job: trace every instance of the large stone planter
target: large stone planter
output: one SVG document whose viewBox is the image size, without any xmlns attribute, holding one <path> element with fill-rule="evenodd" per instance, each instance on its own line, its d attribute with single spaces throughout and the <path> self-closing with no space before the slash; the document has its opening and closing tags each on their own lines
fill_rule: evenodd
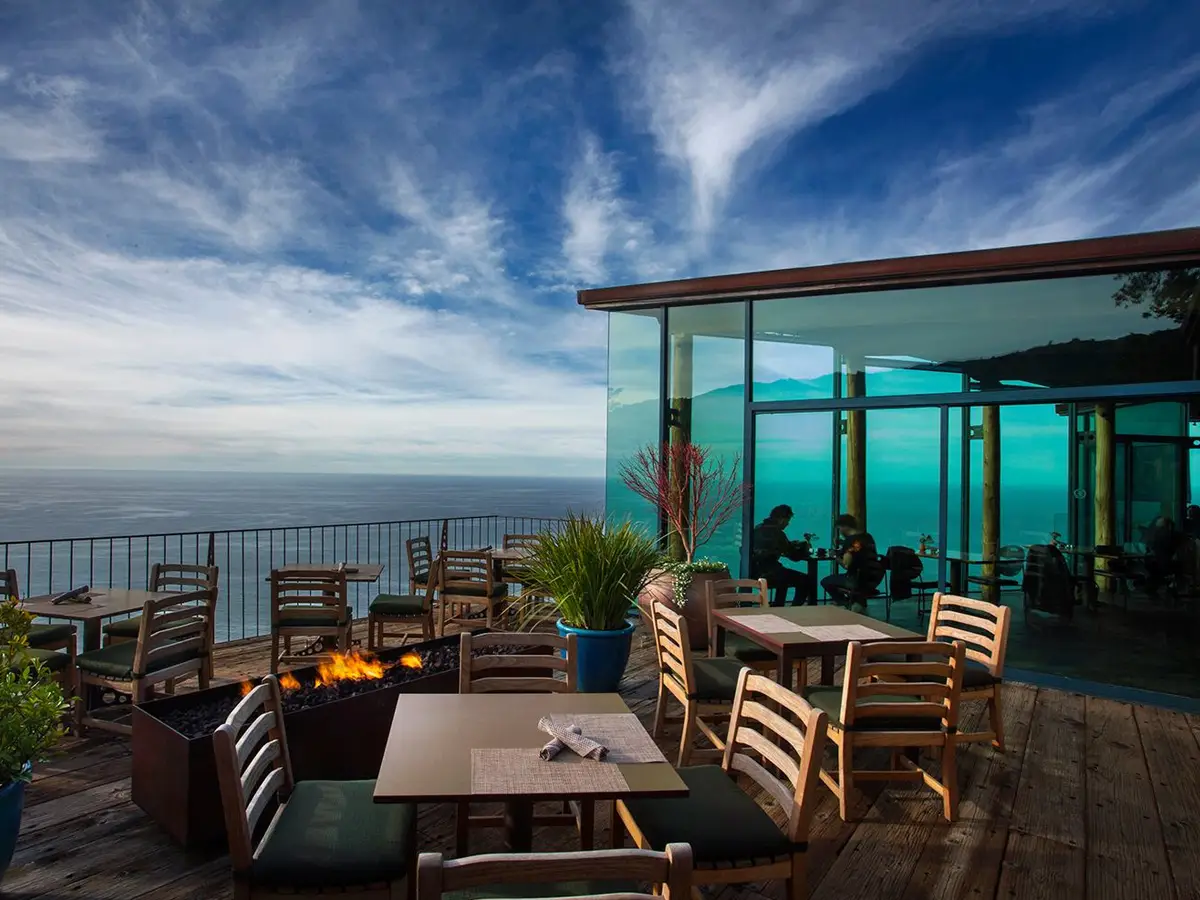
<svg viewBox="0 0 1200 900">
<path fill-rule="evenodd" d="M 688 624 L 689 641 L 694 652 L 708 652 L 708 623 L 705 590 L 706 583 L 730 578 L 729 571 L 719 572 L 694 572 L 686 594 L 686 601 L 681 612 Z M 637 600 L 646 621 L 650 622 L 650 613 L 653 603 L 660 602 L 676 608 L 674 574 L 657 569 Z"/>
</svg>

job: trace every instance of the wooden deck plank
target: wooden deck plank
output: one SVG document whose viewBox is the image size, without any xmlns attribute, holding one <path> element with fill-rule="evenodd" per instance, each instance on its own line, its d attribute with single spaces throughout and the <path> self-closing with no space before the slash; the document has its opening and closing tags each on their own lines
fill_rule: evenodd
<svg viewBox="0 0 1200 900">
<path fill-rule="evenodd" d="M 1081 900 L 1085 895 L 1084 767 L 1085 751 L 1085 703 L 1082 695 L 1042 690 L 1037 694 L 997 891 L 997 900 Z"/>
<path fill-rule="evenodd" d="M 1117 900 L 1130 897 L 1173 897 L 1161 826 L 1140 737 L 1131 705 L 1090 697 L 1086 700 L 1086 784 L 1087 814 L 1086 883 L 1089 897 L 1098 900 Z"/>
<path fill-rule="evenodd" d="M 983 897 L 990 898 L 994 895 L 1007 840 L 1037 692 L 1034 688 L 1012 684 L 1004 686 L 1002 698 L 1003 723 L 1007 750 L 999 752 L 983 745 L 974 745 L 967 759 L 975 763 L 961 782 L 960 815 L 957 821 L 931 835 L 906 891 L 904 900 L 955 900 Z"/>
<path fill-rule="evenodd" d="M 123 754 L 98 756 L 93 764 L 39 780 L 30 786 L 26 795 L 26 809 L 32 808 L 43 803 L 65 797 L 90 788 L 130 778 L 132 767 L 132 756 L 127 751 Z"/>
<path fill-rule="evenodd" d="M 91 786 L 74 793 L 31 806 L 23 815 L 20 834 L 23 841 L 45 829 L 50 829 L 83 816 L 131 802 L 131 779 L 127 777 L 117 781 Z"/>
<path fill-rule="evenodd" d="M 1179 898 L 1200 897 L 1200 825 L 1197 821 L 1197 811 L 1200 807 L 1200 745 L 1183 714 L 1150 707 L 1134 707 L 1134 713 L 1148 767 L 1173 885 Z"/>
</svg>

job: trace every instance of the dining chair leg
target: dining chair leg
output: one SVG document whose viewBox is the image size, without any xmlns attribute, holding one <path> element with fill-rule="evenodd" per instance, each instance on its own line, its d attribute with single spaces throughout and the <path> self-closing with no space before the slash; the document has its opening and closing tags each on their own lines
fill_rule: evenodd
<svg viewBox="0 0 1200 900">
<path fill-rule="evenodd" d="M 789 900 L 805 900 L 807 894 L 806 851 L 800 851 L 792 853 L 791 864 L 791 872 L 786 881 L 786 895 Z"/>
<path fill-rule="evenodd" d="M 461 858 L 467 856 L 469 852 L 469 829 L 470 803 L 461 802 L 456 805 L 455 835 L 456 857 Z"/>
<path fill-rule="evenodd" d="M 1004 743 L 1003 718 L 1001 704 L 1001 685 L 995 685 L 988 701 L 988 708 L 991 727 L 994 737 L 992 743 L 995 748 L 1003 752 L 1005 748 Z"/>
<path fill-rule="evenodd" d="M 620 849 L 624 847 L 626 831 L 618 810 L 618 801 L 614 800 L 610 803 L 611 813 L 610 844 L 612 849 Z"/>
<path fill-rule="evenodd" d="M 956 751 L 957 743 L 952 739 L 947 739 L 943 747 L 942 755 L 941 778 L 943 789 L 942 793 L 944 810 L 944 816 L 947 822 L 954 822 L 957 813 L 958 797 L 958 782 L 956 766 Z"/>
<path fill-rule="evenodd" d="M 852 747 L 847 735 L 838 746 L 838 782 L 840 791 L 839 800 L 839 808 L 840 816 L 844 822 L 850 821 L 850 802 L 851 794 L 854 788 Z"/>
<path fill-rule="evenodd" d="M 666 717 L 666 711 L 668 691 L 663 677 L 660 674 L 655 711 L 651 735 L 656 738 L 662 737 L 662 732 L 665 727 Z"/>
<path fill-rule="evenodd" d="M 694 740 L 697 731 L 696 724 L 696 703 L 688 702 L 685 706 L 685 710 L 681 740 L 678 757 L 677 767 L 683 768 L 689 764 Z"/>
<path fill-rule="evenodd" d="M 594 849 L 595 839 L 595 828 L 596 812 L 594 800 L 582 800 L 578 802 L 577 821 L 580 840 L 580 849 L 586 851 Z"/>
<path fill-rule="evenodd" d="M 273 630 L 271 636 L 271 656 L 269 669 L 271 674 L 278 674 L 280 651 L 280 639 L 278 633 Z"/>
</svg>

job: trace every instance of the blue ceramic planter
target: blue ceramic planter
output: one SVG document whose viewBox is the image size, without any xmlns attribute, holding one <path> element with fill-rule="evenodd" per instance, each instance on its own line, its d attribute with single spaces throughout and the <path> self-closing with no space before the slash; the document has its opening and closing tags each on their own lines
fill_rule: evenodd
<svg viewBox="0 0 1200 900">
<path fill-rule="evenodd" d="M 25 791 L 25 782 L 18 780 L 0 788 L 0 877 L 7 870 L 14 852 L 19 832 Z M 30 768 L 27 763 L 26 772 Z"/>
<path fill-rule="evenodd" d="M 627 665 L 631 648 L 631 637 L 636 625 L 631 621 L 622 629 L 603 631 L 588 630 L 566 626 L 561 619 L 556 623 L 560 636 L 577 635 L 577 688 L 579 692 L 596 693 L 610 693 L 616 691 Z"/>
</svg>

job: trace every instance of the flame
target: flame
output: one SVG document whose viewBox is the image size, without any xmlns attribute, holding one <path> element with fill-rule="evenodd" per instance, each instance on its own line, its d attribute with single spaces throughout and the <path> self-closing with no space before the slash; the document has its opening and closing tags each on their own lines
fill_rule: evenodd
<svg viewBox="0 0 1200 900">
<path fill-rule="evenodd" d="M 423 663 L 419 654 L 411 652 L 403 655 L 399 660 L 397 664 L 402 667 L 407 668 L 419 669 L 423 668 Z"/>
<path fill-rule="evenodd" d="M 298 689 L 300 685 L 299 681 L 293 676 L 291 672 L 284 672 L 279 678 L 279 685 L 282 690 L 291 690 Z"/>
<path fill-rule="evenodd" d="M 346 654 L 334 653 L 329 661 L 319 665 L 315 684 L 319 687 L 331 684 L 341 680 L 365 680 L 382 678 L 385 666 L 372 657 L 362 655 L 356 651 Z"/>
<path fill-rule="evenodd" d="M 241 683 L 241 696 L 245 697 L 253 690 L 255 686 L 248 678 Z"/>
</svg>

